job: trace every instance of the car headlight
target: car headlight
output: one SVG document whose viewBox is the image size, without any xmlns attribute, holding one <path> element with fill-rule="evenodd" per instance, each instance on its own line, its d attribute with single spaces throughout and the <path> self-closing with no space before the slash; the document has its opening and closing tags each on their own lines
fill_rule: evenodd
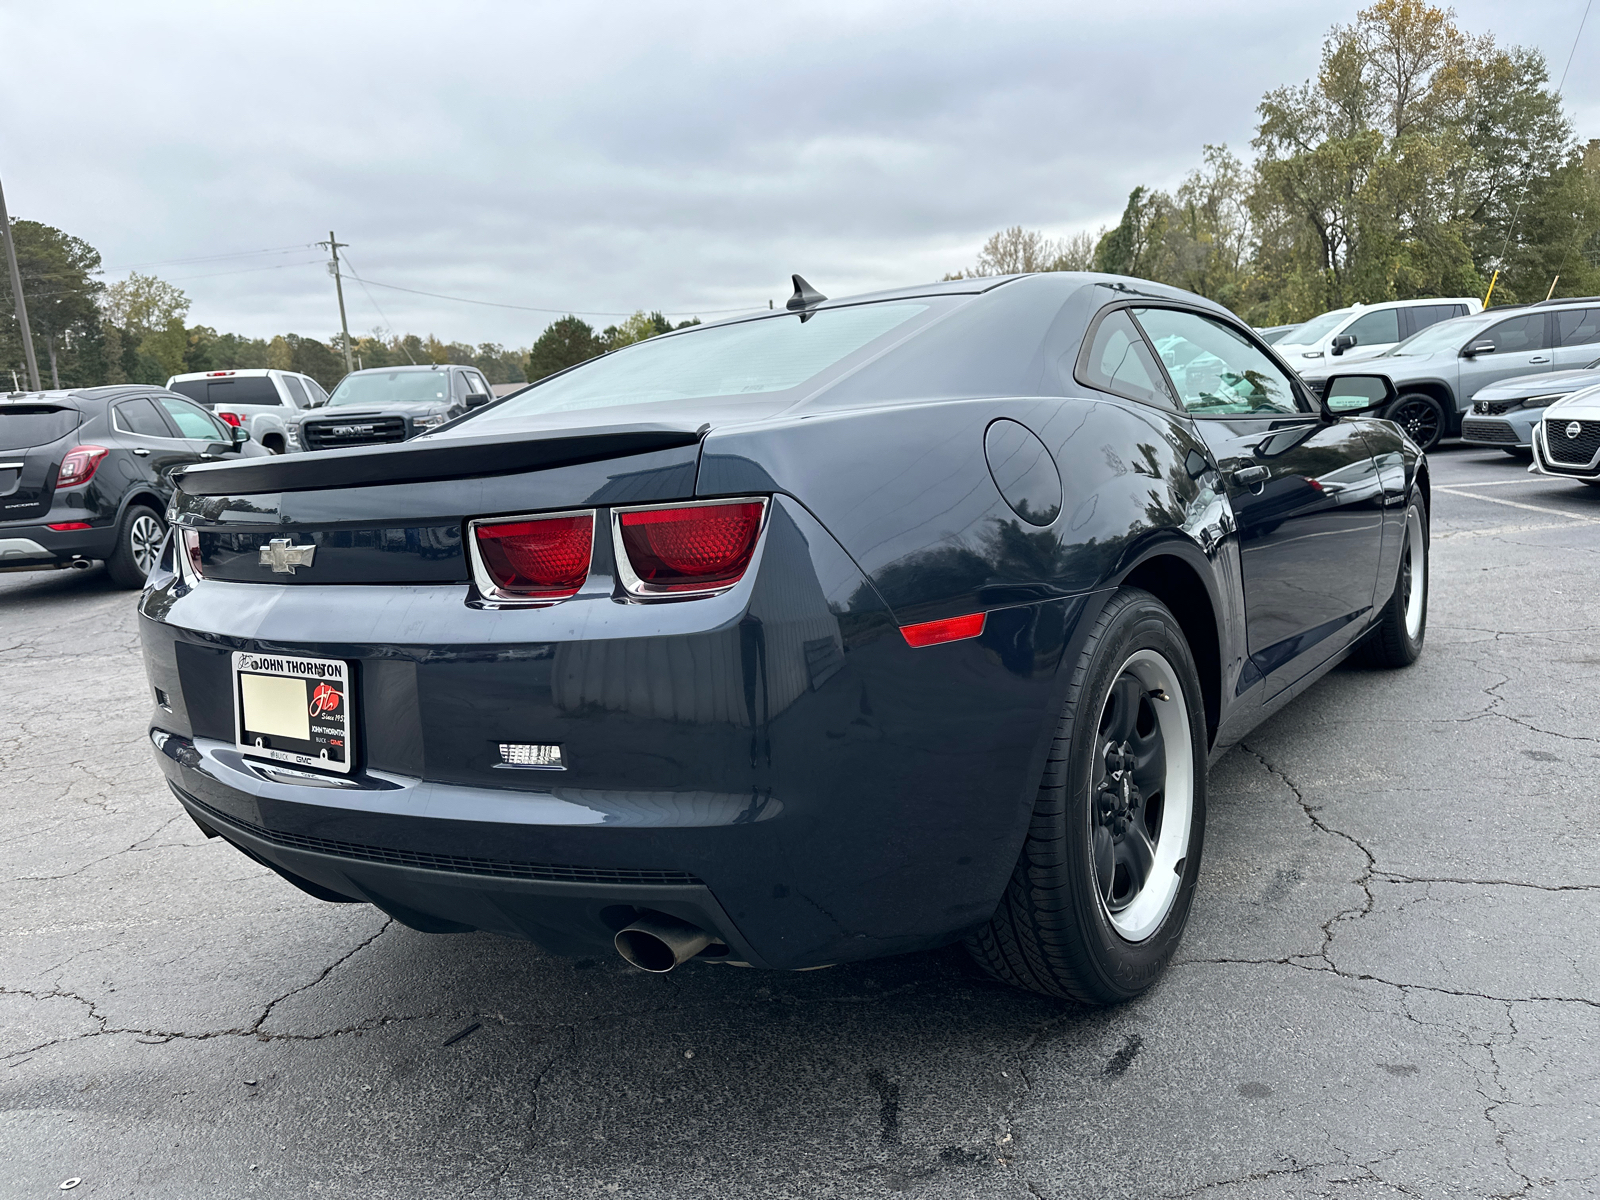
<svg viewBox="0 0 1600 1200">
<path fill-rule="evenodd" d="M 1521 401 L 1519 406 L 1526 409 L 1531 408 L 1543 408 L 1557 401 L 1564 399 L 1573 393 L 1569 391 L 1529 397 Z"/>
<path fill-rule="evenodd" d="M 420 429 L 431 429 L 443 424 L 449 419 L 444 413 L 435 415 L 413 418 L 413 427 Z"/>
</svg>

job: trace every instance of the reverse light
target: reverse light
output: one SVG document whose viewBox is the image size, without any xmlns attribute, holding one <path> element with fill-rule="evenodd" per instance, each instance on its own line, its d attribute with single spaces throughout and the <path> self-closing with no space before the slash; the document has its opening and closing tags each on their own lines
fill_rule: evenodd
<svg viewBox="0 0 1600 1200">
<path fill-rule="evenodd" d="M 552 601 L 570 598 L 578 592 L 587 578 L 592 556 L 594 513 L 590 511 L 505 520 L 475 521 L 468 526 L 475 581 L 484 598 L 530 601 Z"/>
<path fill-rule="evenodd" d="M 766 499 L 738 499 L 613 510 L 613 536 L 619 574 L 625 589 L 635 596 L 664 595 L 684 596 L 710 594 L 730 588 L 741 579 L 749 565 L 762 529 L 767 505 Z"/>
<path fill-rule="evenodd" d="M 66 523 L 50 524 L 46 527 L 57 532 L 84 530 L 92 528 L 89 522 L 64 522 Z"/>
<path fill-rule="evenodd" d="M 197 580 L 204 577 L 203 567 L 198 531 L 181 527 L 178 531 L 178 545 L 181 568 Z"/>
<path fill-rule="evenodd" d="M 908 644 L 915 649 L 942 643 L 976 638 L 982 634 L 986 621 L 986 613 L 981 612 L 952 618 L 910 625 L 901 627 L 901 632 Z"/>
<path fill-rule="evenodd" d="M 77 486 L 88 482 L 93 476 L 99 464 L 109 452 L 107 448 L 96 445 L 84 444 L 73 447 L 64 457 L 57 473 L 56 488 Z"/>
<path fill-rule="evenodd" d="M 230 411 L 218 410 L 213 414 L 227 424 L 234 427 L 240 427 L 243 422 L 243 417 L 239 414 Z"/>
</svg>

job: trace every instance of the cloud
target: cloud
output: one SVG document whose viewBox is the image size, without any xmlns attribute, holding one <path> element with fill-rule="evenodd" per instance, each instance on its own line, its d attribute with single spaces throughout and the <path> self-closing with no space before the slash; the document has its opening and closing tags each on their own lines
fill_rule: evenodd
<svg viewBox="0 0 1600 1200">
<path fill-rule="evenodd" d="M 788 271 L 800 271 L 831 295 L 929 279 L 969 262 L 987 233 L 1015 222 L 1059 234 L 1112 222 L 1133 185 L 1170 186 L 1197 162 L 1203 142 L 1246 146 L 1261 92 L 1314 72 L 1323 32 L 1353 4 L 1159 3 L 672 5 L 411 4 L 203 5 L 152 2 L 136 6 L 37 4 L 0 12 L 0 37 L 12 48 L 0 89 L 7 116 L 0 151 L 12 213 L 58 225 L 93 242 L 113 269 L 145 261 L 194 297 L 193 320 L 256 335 L 291 330 L 323 337 L 338 325 L 331 284 L 315 250 L 181 264 L 169 260 L 313 243 L 335 228 L 362 275 L 406 288 L 601 315 L 661 307 L 680 317 L 781 300 Z M 354 329 L 381 324 L 470 341 L 529 342 L 549 317 L 354 286 L 345 291 Z M 1567 3 L 1527 4 L 1515 29 L 1485 3 L 1461 4 L 1463 24 L 1544 48 L 1560 72 L 1578 15 Z M 1579 58 L 1567 91 L 1577 113 L 1595 115 L 1595 89 Z"/>
</svg>

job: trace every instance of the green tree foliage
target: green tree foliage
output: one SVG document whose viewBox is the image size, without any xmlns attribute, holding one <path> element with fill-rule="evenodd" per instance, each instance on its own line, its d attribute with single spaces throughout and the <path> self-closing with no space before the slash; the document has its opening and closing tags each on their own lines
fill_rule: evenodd
<svg viewBox="0 0 1600 1200">
<path fill-rule="evenodd" d="M 85 362 L 98 367 L 102 352 L 98 297 L 105 286 L 97 278 L 101 262 L 99 253 L 89 244 L 56 228 L 29 220 L 12 220 L 12 230 L 29 318 L 45 386 L 57 387 L 80 372 Z M 20 378 L 25 358 L 9 285 L 0 289 L 0 366 L 17 369 Z"/>
<path fill-rule="evenodd" d="M 567 315 L 551 323 L 535 342 L 528 354 L 526 376 L 530 382 L 539 380 L 603 353 L 607 348 L 596 335 L 592 327 L 574 315 Z"/>
</svg>

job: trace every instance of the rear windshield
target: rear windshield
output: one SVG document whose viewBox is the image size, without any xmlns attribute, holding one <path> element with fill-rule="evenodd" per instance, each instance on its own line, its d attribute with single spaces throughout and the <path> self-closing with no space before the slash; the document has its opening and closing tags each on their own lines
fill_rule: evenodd
<svg viewBox="0 0 1600 1200">
<path fill-rule="evenodd" d="M 1346 308 L 1328 312 L 1311 319 L 1284 337 L 1281 343 L 1287 345 L 1298 345 L 1313 344 L 1319 341 L 1354 310 Z"/>
<path fill-rule="evenodd" d="M 329 405 L 360 405 L 379 406 L 398 403 L 434 403 L 448 400 L 449 371 L 379 371 L 354 373 L 346 376 L 335 389 L 329 400 Z"/>
<path fill-rule="evenodd" d="M 281 399 L 271 379 L 263 376 L 241 378 L 184 380 L 173 383 L 171 389 L 208 408 L 223 407 L 230 405 L 281 405 Z"/>
<path fill-rule="evenodd" d="M 522 392 L 493 410 L 493 419 L 651 403 L 781 392 L 799 386 L 930 309 L 924 302 L 893 302 L 816 311 L 804 320 L 797 314 L 702 329 L 641 342 Z"/>
<path fill-rule="evenodd" d="M 18 450 L 45 445 L 61 439 L 76 429 L 82 419 L 82 414 L 77 409 L 46 406 L 0 406 L 0 451 Z"/>
</svg>

